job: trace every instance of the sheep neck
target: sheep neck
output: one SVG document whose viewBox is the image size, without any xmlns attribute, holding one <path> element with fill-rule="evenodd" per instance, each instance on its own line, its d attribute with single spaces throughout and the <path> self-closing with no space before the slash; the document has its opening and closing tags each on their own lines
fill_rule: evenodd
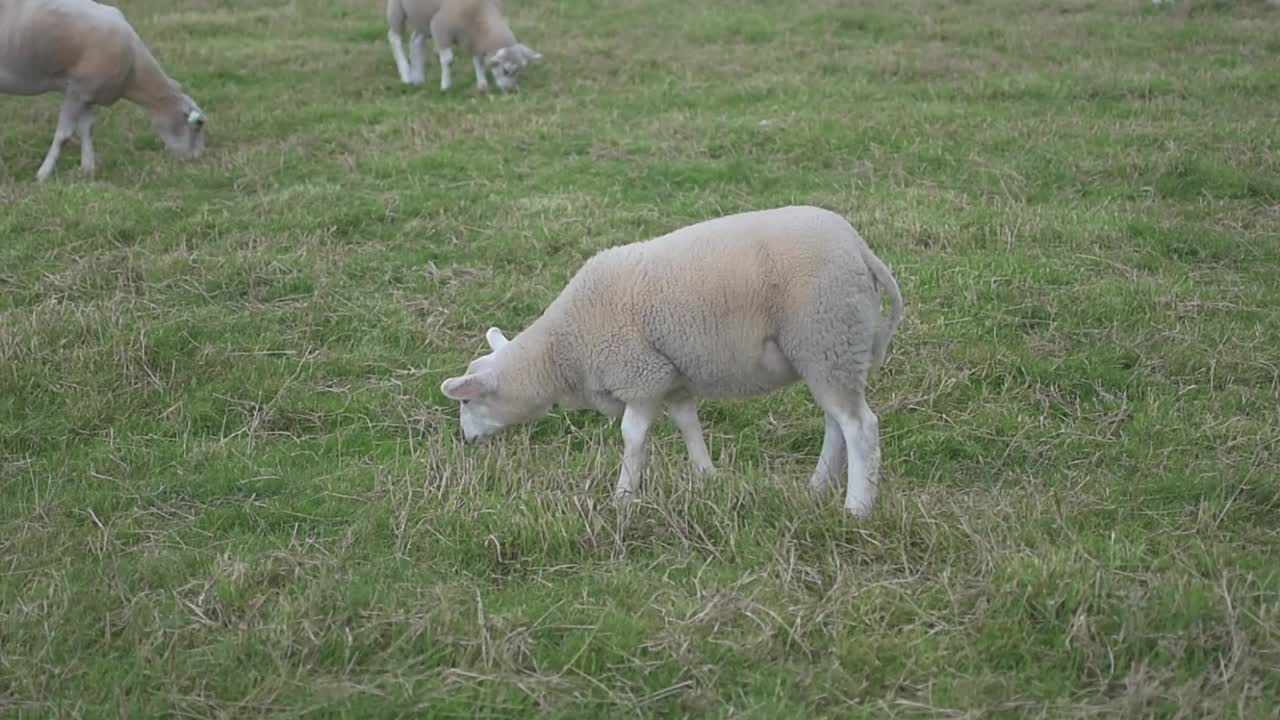
<svg viewBox="0 0 1280 720">
<path fill-rule="evenodd" d="M 169 78 L 149 51 L 143 46 L 136 51 L 133 66 L 125 85 L 124 96 L 146 109 L 155 117 L 172 109 L 179 97 L 180 93 L 175 82 Z"/>
<path fill-rule="evenodd" d="M 477 18 L 477 49 L 486 54 L 491 54 L 502 48 L 511 46 L 516 43 L 514 35 L 505 21 L 491 6 Z"/>
<path fill-rule="evenodd" d="M 556 360 L 554 337 L 545 323 L 536 322 L 511 341 L 511 345 L 505 355 L 511 358 L 518 358 L 518 371 L 506 373 L 518 394 L 540 405 L 552 405 L 565 394 L 567 387 L 563 369 Z"/>
</svg>

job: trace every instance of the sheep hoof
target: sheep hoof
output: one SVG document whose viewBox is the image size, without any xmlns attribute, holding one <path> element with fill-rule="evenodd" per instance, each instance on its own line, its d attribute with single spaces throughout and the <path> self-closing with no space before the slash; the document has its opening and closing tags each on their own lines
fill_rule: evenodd
<svg viewBox="0 0 1280 720">
<path fill-rule="evenodd" d="M 872 505 L 868 503 L 869 504 L 860 504 L 846 505 L 845 510 L 848 514 L 856 518 L 866 518 L 872 513 Z"/>
</svg>

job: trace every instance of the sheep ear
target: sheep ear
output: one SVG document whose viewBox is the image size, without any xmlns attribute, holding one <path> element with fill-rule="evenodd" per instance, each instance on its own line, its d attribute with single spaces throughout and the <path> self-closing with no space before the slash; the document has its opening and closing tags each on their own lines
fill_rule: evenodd
<svg viewBox="0 0 1280 720">
<path fill-rule="evenodd" d="M 481 372 L 448 379 L 441 384 L 441 392 L 450 399 L 461 401 L 475 399 L 495 389 L 493 374 L 489 372 Z"/>
<path fill-rule="evenodd" d="M 537 52 L 525 45 L 519 43 L 518 47 L 522 52 L 527 62 L 541 61 L 543 57 L 542 54 Z"/>
<path fill-rule="evenodd" d="M 490 327 L 486 333 L 486 339 L 489 345 L 494 352 L 498 351 L 509 342 L 500 329 L 496 327 Z"/>
</svg>

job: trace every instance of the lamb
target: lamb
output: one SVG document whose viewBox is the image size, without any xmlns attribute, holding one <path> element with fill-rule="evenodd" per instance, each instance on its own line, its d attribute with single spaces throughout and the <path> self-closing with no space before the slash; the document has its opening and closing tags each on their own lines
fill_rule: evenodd
<svg viewBox="0 0 1280 720">
<path fill-rule="evenodd" d="M 174 80 L 168 77 L 129 22 L 117 8 L 88 0 L 5 0 L 0 3 L 0 93 L 31 96 L 62 90 L 64 97 L 53 142 L 36 176 L 39 183 L 49 179 L 64 144 L 78 131 L 81 144 L 81 170 L 91 175 L 95 168 L 95 156 L 91 136 L 95 105 L 110 106 L 123 96 L 148 111 L 155 128 L 169 150 L 182 157 L 198 156 L 204 149 L 205 114 Z"/>
<path fill-rule="evenodd" d="M 485 333 L 491 352 L 472 361 L 464 375 L 444 380 L 440 391 L 459 403 L 463 438 L 469 442 L 546 413 L 553 406 L 594 409 L 621 420 L 624 451 L 614 496 L 624 500 L 633 494 L 647 463 L 647 433 L 664 405 L 684 439 L 693 469 L 706 476 L 715 472 L 696 411 L 699 398 L 759 395 L 803 379 L 825 415 L 824 441 L 809 485 L 816 494 L 825 491 L 834 475 L 847 466 L 846 511 L 865 517 L 875 504 L 880 464 L 879 422 L 865 400 L 867 374 L 881 363 L 904 310 L 901 294 L 893 275 L 846 220 L 834 212 L 812 206 L 792 206 L 725 216 L 694 224 L 653 239 L 604 250 L 588 260 L 538 319 L 510 340 L 495 326 Z M 881 292 L 887 292 L 893 305 L 886 320 L 881 317 Z"/>
<path fill-rule="evenodd" d="M 441 91 L 447 91 L 452 83 L 451 68 L 454 46 L 471 51 L 477 90 L 488 90 L 486 67 L 491 69 L 498 87 L 505 92 L 515 88 L 517 74 L 525 65 L 542 59 L 542 55 L 517 41 L 502 13 L 501 0 L 387 0 L 388 37 L 401 81 L 407 84 L 420 84 L 424 82 L 424 47 L 428 31 L 436 47 L 441 66 Z M 410 56 L 406 59 L 402 42 L 406 22 L 411 29 Z"/>
</svg>

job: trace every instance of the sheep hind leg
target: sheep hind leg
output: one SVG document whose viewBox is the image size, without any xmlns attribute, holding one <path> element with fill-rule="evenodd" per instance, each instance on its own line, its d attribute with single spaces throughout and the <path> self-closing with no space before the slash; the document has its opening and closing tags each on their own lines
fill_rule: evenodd
<svg viewBox="0 0 1280 720">
<path fill-rule="evenodd" d="M 92 137 L 92 130 L 94 122 L 94 114 L 92 108 L 86 108 L 81 114 L 77 121 L 77 127 L 81 145 L 81 171 L 90 176 L 95 172 L 96 161 Z"/>
<path fill-rule="evenodd" d="M 811 382 L 810 387 L 815 399 L 829 417 L 834 419 L 839 428 L 847 454 L 847 481 L 845 511 L 857 517 L 864 517 L 870 514 L 874 506 L 878 488 L 879 457 L 878 420 L 866 404 L 862 391 Z M 875 443 L 870 442 L 874 435 Z"/>
<path fill-rule="evenodd" d="M 412 82 L 412 78 L 409 61 L 406 57 L 401 33 L 391 29 L 388 33 L 388 39 L 396 66 L 399 77 L 402 83 L 409 84 Z"/>
<path fill-rule="evenodd" d="M 868 484 L 872 490 L 873 496 L 878 489 L 880 472 L 881 456 L 880 435 L 878 417 L 864 401 L 862 411 L 862 450 L 864 454 Z"/>
<path fill-rule="evenodd" d="M 838 421 L 829 413 L 824 412 L 825 426 L 823 443 L 817 465 L 809 483 L 811 492 L 815 495 L 820 495 L 828 490 L 831 480 L 846 466 L 846 448 L 842 430 Z"/>
<path fill-rule="evenodd" d="M 65 98 L 60 111 L 58 124 L 53 141 L 45 158 L 37 172 L 37 182 L 45 182 L 53 172 L 63 146 L 72 136 L 76 129 L 77 121 L 84 109 L 84 104 L 76 98 L 69 94 Z"/>
</svg>

